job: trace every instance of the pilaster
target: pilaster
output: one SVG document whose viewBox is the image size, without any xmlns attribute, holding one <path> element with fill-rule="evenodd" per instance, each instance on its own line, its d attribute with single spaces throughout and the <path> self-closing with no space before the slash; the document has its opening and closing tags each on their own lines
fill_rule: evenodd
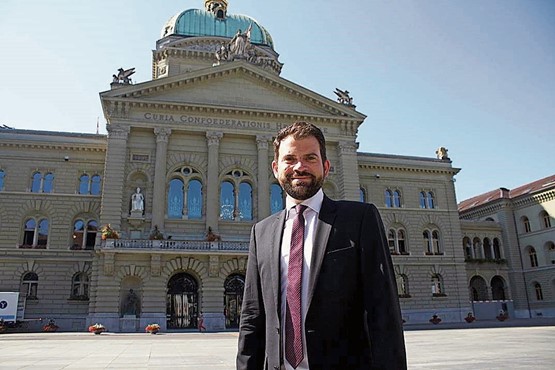
<svg viewBox="0 0 555 370">
<path fill-rule="evenodd" d="M 256 138 L 258 153 L 258 211 L 257 215 L 259 221 L 270 215 L 270 193 L 268 177 L 269 179 L 269 168 L 270 168 L 268 152 L 269 142 L 271 140 L 271 136 L 265 135 L 257 135 Z"/>
<path fill-rule="evenodd" d="M 358 144 L 354 142 L 342 141 L 338 143 L 339 162 L 339 167 L 341 171 L 340 176 L 340 197 L 341 199 L 358 201 L 360 198 L 359 194 L 360 190 L 357 154 Z"/>
<path fill-rule="evenodd" d="M 167 152 L 169 137 L 171 134 L 171 129 L 158 127 L 153 129 L 156 136 L 156 153 L 155 168 L 153 193 L 152 228 L 157 224 L 159 231 L 164 232 L 165 201 L 166 177 Z"/>
<path fill-rule="evenodd" d="M 206 228 L 211 227 L 214 232 L 218 232 L 219 206 L 219 199 L 218 195 L 219 183 L 219 145 L 220 141 L 223 136 L 223 132 L 212 132 L 208 131 L 206 134 L 208 150 L 208 164 L 207 189 L 206 212 Z"/>
<path fill-rule="evenodd" d="M 130 130 L 129 126 L 121 124 L 107 124 L 106 128 L 108 132 L 107 149 L 104 173 L 100 218 L 101 225 L 110 224 L 116 230 L 121 230 L 121 213 L 123 198 L 123 191 L 127 150 L 127 141 Z"/>
</svg>

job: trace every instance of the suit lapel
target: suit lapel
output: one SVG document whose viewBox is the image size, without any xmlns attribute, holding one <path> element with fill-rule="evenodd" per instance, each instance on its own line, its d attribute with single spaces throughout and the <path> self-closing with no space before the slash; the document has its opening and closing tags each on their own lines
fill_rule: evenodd
<svg viewBox="0 0 555 370">
<path fill-rule="evenodd" d="M 280 289 L 280 278 L 281 244 L 286 216 L 286 210 L 282 210 L 276 217 L 272 224 L 271 237 L 271 244 L 272 248 L 271 253 L 271 271 L 272 288 L 274 295 L 274 301 L 276 306 L 277 312 L 280 312 L 280 306 L 279 306 L 281 290 Z"/>
<path fill-rule="evenodd" d="M 323 200 L 316 226 L 315 237 L 313 248 L 307 296 L 307 307 L 310 307 L 317 279 L 327 247 L 329 236 L 336 217 L 336 210 L 334 202 L 327 197 L 325 195 Z"/>
</svg>

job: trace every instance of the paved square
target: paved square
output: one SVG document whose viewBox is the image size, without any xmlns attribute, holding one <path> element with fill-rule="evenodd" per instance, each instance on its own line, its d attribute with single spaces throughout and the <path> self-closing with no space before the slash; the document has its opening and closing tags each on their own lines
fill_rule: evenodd
<svg viewBox="0 0 555 370">
<path fill-rule="evenodd" d="M 10 333 L 0 334 L 0 369 L 181 369 L 235 369 L 235 358 L 238 334 L 234 332 L 212 333 L 164 333 L 153 335 L 145 333 L 125 334 L 107 332 L 100 335 L 88 333 Z M 410 330 L 405 332 L 409 364 L 410 369 L 547 369 L 555 369 L 555 353 L 552 347 L 555 336 L 555 326 L 539 326 L 535 327 L 511 327 L 421 330 Z"/>
</svg>

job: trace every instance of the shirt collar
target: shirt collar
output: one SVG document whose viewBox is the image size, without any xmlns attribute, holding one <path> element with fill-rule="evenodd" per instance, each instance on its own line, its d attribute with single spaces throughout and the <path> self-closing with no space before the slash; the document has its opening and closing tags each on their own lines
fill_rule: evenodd
<svg viewBox="0 0 555 370">
<path fill-rule="evenodd" d="M 314 211 L 318 214 L 321 208 L 324 196 L 322 189 L 318 189 L 320 190 L 312 197 L 305 200 L 299 203 L 305 205 Z M 288 194 L 286 198 L 286 203 L 287 217 L 289 217 L 289 213 L 291 208 L 295 207 L 297 203 Z"/>
</svg>

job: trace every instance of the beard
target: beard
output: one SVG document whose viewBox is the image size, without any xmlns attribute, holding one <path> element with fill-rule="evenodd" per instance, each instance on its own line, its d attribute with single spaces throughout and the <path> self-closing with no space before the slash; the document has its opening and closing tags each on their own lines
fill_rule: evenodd
<svg viewBox="0 0 555 370">
<path fill-rule="evenodd" d="M 317 177 L 310 173 L 306 172 L 295 172 L 295 173 L 286 175 L 282 175 L 279 179 L 280 184 L 287 194 L 293 198 L 299 200 L 305 200 L 310 198 L 316 194 L 320 190 L 322 186 L 324 181 L 324 177 Z M 303 181 L 296 180 L 298 184 L 294 184 L 292 179 L 293 175 L 302 176 L 309 176 L 311 179 L 310 183 Z"/>
</svg>

